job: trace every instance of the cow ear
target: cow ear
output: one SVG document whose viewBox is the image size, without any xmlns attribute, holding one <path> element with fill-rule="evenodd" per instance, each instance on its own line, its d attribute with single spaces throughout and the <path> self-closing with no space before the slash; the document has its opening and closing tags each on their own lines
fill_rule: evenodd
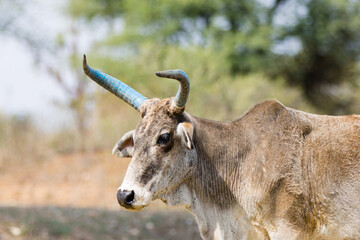
<svg viewBox="0 0 360 240">
<path fill-rule="evenodd" d="M 183 123 L 178 124 L 177 131 L 177 135 L 179 135 L 181 137 L 182 141 L 186 146 L 189 150 L 193 149 L 193 126 L 191 123 L 187 122 L 183 122 Z"/>
<path fill-rule="evenodd" d="M 131 131 L 125 134 L 124 135 L 118 142 L 114 147 L 112 151 L 112 154 L 118 157 L 131 157 L 133 156 L 134 148 L 134 144 L 133 140 L 134 130 Z"/>
</svg>

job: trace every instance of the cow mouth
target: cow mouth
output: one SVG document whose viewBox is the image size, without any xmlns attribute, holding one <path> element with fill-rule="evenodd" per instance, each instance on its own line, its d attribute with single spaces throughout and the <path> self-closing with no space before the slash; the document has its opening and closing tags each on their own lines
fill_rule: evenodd
<svg viewBox="0 0 360 240">
<path fill-rule="evenodd" d="M 137 212 L 140 211 L 148 205 L 138 205 L 130 203 L 128 204 L 120 204 L 120 206 L 124 207 L 126 210 L 133 211 Z"/>
<path fill-rule="evenodd" d="M 131 205 L 133 204 L 119 204 L 127 210 L 134 211 L 139 211 L 140 209 L 135 208 Z"/>
<path fill-rule="evenodd" d="M 131 199 L 131 201 L 121 202 L 119 202 L 120 206 L 126 209 L 126 210 L 135 211 L 139 211 L 143 209 L 144 208 L 150 204 L 148 203 L 141 203 L 141 201 L 135 199 Z"/>
</svg>

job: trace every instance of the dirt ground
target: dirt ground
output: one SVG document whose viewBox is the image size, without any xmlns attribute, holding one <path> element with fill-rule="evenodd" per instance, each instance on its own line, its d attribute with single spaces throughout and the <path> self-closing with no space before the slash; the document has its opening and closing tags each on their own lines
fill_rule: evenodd
<svg viewBox="0 0 360 240">
<path fill-rule="evenodd" d="M 195 221 L 192 216 L 185 212 L 166 212 L 162 211 L 156 212 L 137 212 L 113 211 L 95 208 L 76 208 L 48 207 L 0 207 L 0 239 L 6 240 L 27 239 L 45 240 L 46 239 L 79 239 L 88 240 L 92 239 L 96 240 L 109 239 L 128 240 L 132 239 L 139 240 L 178 240 L 201 239 Z"/>
<path fill-rule="evenodd" d="M 107 152 L 100 152 L 92 154 L 83 154 L 61 155 L 55 156 L 50 160 L 45 161 L 35 164 L 25 164 L 21 166 L 15 166 L 0 173 L 0 187 L 1 191 L 0 200 L 0 204 L 29 206 L 36 205 L 50 205 L 82 207 L 99 207 L 109 209 L 120 209 L 116 200 L 116 190 L 120 186 L 130 160 L 131 159 L 119 159 Z"/>
<path fill-rule="evenodd" d="M 0 172 L 0 240 L 7 239 L 200 239 L 196 223 L 192 215 L 181 208 L 170 208 L 161 202 L 156 201 L 139 213 L 129 212 L 120 208 L 116 199 L 116 192 L 121 183 L 130 160 L 116 158 L 108 151 L 89 154 L 58 155 L 48 160 L 34 164 L 25 163 L 20 166 L 14 166 Z"/>
</svg>

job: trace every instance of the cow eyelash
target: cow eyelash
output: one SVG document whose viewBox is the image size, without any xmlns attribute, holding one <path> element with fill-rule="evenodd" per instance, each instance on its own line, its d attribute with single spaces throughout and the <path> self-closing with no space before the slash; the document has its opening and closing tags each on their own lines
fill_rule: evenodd
<svg viewBox="0 0 360 240">
<path fill-rule="evenodd" d="M 170 141 L 171 135 L 170 133 L 166 133 L 162 134 L 159 136 L 157 141 L 157 145 L 160 145 L 168 143 Z"/>
</svg>

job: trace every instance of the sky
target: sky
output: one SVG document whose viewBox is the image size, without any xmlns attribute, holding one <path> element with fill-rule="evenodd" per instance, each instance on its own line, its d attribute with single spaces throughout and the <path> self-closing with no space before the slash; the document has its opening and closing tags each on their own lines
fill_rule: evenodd
<svg viewBox="0 0 360 240">
<path fill-rule="evenodd" d="M 34 118 L 35 122 L 46 128 L 62 125 L 69 120 L 69 113 L 55 105 L 54 102 L 61 102 L 66 100 L 65 95 L 53 78 L 42 69 L 34 63 L 33 56 L 27 47 L 21 42 L 15 38 L 3 35 L 0 35 L 0 70 L 1 74 L 0 83 L 0 112 L 6 115 L 30 115 Z M 32 30 L 34 29 L 34 34 L 38 34 L 36 31 L 43 33 L 45 32 L 46 36 L 53 37 L 59 32 L 63 31 L 68 24 L 60 9 L 64 6 L 67 0 L 55 0 L 51 1 L 43 0 L 31 0 L 31 4 L 28 10 L 25 14 L 30 15 L 34 22 L 21 22 L 21 18 L 16 23 L 25 28 Z"/>
<path fill-rule="evenodd" d="M 42 112 L 46 112 L 55 106 L 50 101 L 57 99 L 63 99 L 64 95 L 55 82 L 44 72 L 35 66 L 32 57 L 26 48 L 16 40 L 7 38 L 0 38 L 1 42 L 0 47 L 0 70 L 2 77 L 0 84 L 0 107 L 1 111 L 10 114 L 38 114 Z"/>
</svg>

